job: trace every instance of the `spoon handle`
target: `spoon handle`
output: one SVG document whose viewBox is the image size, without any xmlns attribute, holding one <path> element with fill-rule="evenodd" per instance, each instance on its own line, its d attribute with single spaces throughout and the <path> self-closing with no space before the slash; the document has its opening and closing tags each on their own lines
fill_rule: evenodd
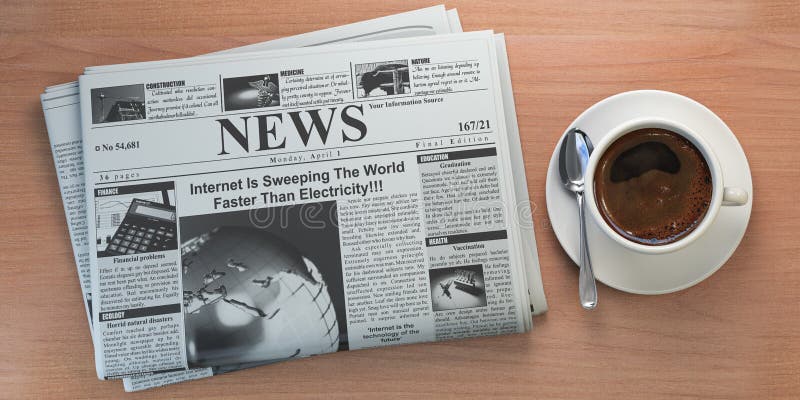
<svg viewBox="0 0 800 400">
<path fill-rule="evenodd" d="M 589 310 L 594 309 L 597 304 L 597 292 L 595 280 L 590 259 L 586 233 L 586 227 L 584 211 L 584 196 L 582 191 L 576 193 L 579 211 L 580 225 L 580 252 L 579 289 L 580 301 L 583 308 Z"/>
</svg>

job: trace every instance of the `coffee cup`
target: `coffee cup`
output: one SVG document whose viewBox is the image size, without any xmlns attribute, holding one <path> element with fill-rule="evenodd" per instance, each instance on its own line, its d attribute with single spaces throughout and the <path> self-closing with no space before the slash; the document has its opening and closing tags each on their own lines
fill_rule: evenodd
<svg viewBox="0 0 800 400">
<path fill-rule="evenodd" d="M 750 196 L 747 191 L 739 187 L 725 186 L 724 179 L 724 172 L 713 150 L 699 134 L 677 121 L 654 117 L 641 117 L 624 122 L 611 129 L 595 147 L 589 159 L 585 176 L 584 188 L 588 213 L 604 233 L 623 247 L 645 254 L 661 254 L 679 250 L 694 242 L 704 234 L 716 219 L 722 206 L 738 206 L 746 204 Z M 614 142 L 629 133 L 648 128 L 662 129 L 681 136 L 693 145 L 699 151 L 708 167 L 708 172 L 711 179 L 711 196 L 707 203 L 707 209 L 688 234 L 670 242 L 654 244 L 643 244 L 627 238 L 613 228 L 601 212 L 596 196 L 595 173 L 604 154 Z"/>
</svg>

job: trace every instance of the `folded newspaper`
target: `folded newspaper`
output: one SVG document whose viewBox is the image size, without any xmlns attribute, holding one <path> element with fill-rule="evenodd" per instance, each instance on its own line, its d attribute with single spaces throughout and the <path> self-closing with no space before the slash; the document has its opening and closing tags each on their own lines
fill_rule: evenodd
<svg viewBox="0 0 800 400">
<path fill-rule="evenodd" d="M 487 32 L 439 35 L 461 30 L 456 13 L 440 6 L 191 59 L 87 68 L 79 83 L 47 88 L 42 101 L 95 343 L 97 372 L 100 379 L 125 378 L 126 390 L 136 390 L 292 358 L 359 348 L 528 331 L 532 314 L 546 311 L 539 270 L 503 37 Z M 387 39 L 356 44 L 335 43 Z M 312 46 L 306 49 L 263 51 Z"/>
</svg>

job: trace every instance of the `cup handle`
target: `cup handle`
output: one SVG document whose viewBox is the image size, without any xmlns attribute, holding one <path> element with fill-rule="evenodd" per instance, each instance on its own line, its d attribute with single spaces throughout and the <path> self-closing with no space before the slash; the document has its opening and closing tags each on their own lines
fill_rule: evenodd
<svg viewBox="0 0 800 400">
<path fill-rule="evenodd" d="M 736 187 L 724 187 L 722 205 L 725 206 L 740 206 L 746 204 L 749 198 L 748 192 L 743 189 Z"/>
</svg>

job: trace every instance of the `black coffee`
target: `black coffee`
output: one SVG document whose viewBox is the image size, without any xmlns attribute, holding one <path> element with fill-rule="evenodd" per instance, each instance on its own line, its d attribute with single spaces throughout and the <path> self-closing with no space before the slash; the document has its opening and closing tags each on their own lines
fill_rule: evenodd
<svg viewBox="0 0 800 400">
<path fill-rule="evenodd" d="M 703 155 L 691 142 L 675 132 L 657 128 L 647 128 L 633 131 L 624 135 L 611 144 L 599 161 L 594 178 L 594 188 L 597 205 L 605 221 L 618 233 L 631 241 L 647 245 L 661 245 L 674 242 L 688 235 L 701 222 L 709 207 L 712 193 L 712 184 L 710 171 Z"/>
</svg>

